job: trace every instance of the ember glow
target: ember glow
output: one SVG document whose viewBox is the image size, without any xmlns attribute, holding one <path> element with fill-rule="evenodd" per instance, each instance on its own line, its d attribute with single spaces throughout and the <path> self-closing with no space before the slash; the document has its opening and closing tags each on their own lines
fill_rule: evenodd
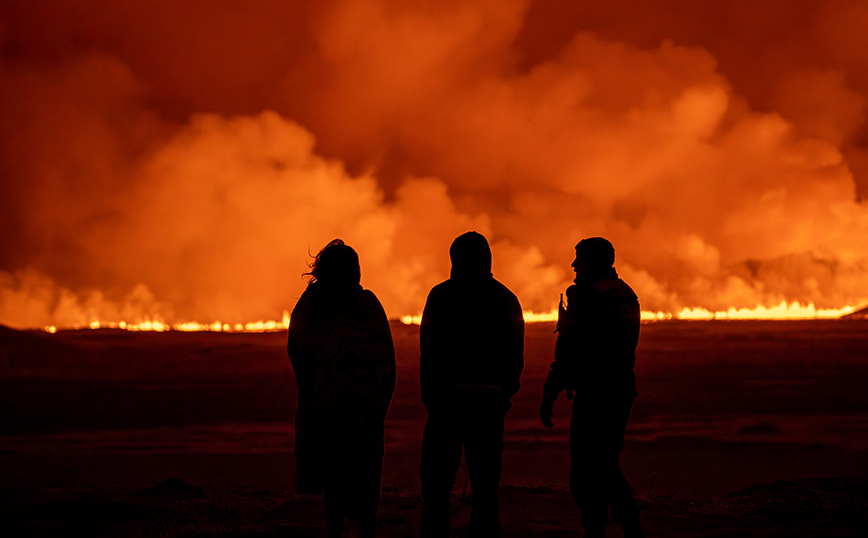
<svg viewBox="0 0 868 538">
<path fill-rule="evenodd" d="M 648 321 L 654 321 L 670 319 L 693 320 L 759 320 L 763 319 L 770 320 L 803 319 L 837 319 L 857 311 L 856 307 L 848 306 L 838 309 L 833 308 L 825 309 L 817 309 L 813 304 L 803 305 L 796 302 L 789 304 L 783 302 L 773 307 L 758 306 L 752 309 L 746 308 L 737 309 L 733 307 L 724 311 L 716 311 L 712 312 L 703 308 L 685 308 L 675 314 L 660 312 L 642 312 L 642 319 Z"/>
<path fill-rule="evenodd" d="M 184 330 L 265 330 L 280 326 L 304 288 L 309 255 L 337 236 L 360 252 L 363 285 L 377 293 L 391 318 L 414 321 L 431 287 L 449 276 L 448 246 L 455 236 L 475 228 L 492 243 L 495 275 L 518 295 L 529 319 L 550 319 L 571 277 L 572 247 L 584 236 L 606 236 L 616 245 L 618 272 L 638 292 L 647 319 L 831 318 L 868 305 L 868 32 L 868 5 L 856 0 L 745 3 L 739 1 L 691 2 L 477 0 L 409 3 L 392 0 L 209 2 L 189 1 L 7 0 L 0 7 L 0 323 L 15 327 L 114 327 Z"/>
</svg>

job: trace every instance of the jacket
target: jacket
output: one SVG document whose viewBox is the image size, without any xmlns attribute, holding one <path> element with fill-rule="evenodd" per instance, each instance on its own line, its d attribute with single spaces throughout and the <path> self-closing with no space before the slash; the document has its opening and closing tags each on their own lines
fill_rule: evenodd
<svg viewBox="0 0 868 538">
<path fill-rule="evenodd" d="M 614 400 L 631 400 L 636 397 L 635 350 L 638 343 L 640 323 L 640 308 L 637 296 L 629 286 L 613 272 L 609 276 L 592 282 L 573 285 L 567 289 L 567 307 L 561 309 L 558 322 L 555 361 L 551 366 L 544 389 L 546 397 L 553 399 L 561 390 L 576 391 L 578 399 L 594 403 L 604 403 Z"/>
</svg>

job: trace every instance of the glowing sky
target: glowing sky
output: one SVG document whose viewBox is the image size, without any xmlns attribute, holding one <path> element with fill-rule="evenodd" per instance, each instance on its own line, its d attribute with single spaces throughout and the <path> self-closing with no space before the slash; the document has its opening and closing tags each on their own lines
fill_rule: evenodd
<svg viewBox="0 0 868 538">
<path fill-rule="evenodd" d="M 616 245 L 618 271 L 637 290 L 644 310 L 751 308 L 787 300 L 834 308 L 868 300 L 868 208 L 861 200 L 868 196 L 868 4 L 860 1 L 457 1 L 340 0 L 336 1 L 182 1 L 4 0 L 0 13 L 0 323 L 22 327 L 134 318 L 239 322 L 280 318 L 302 292 L 308 255 L 338 236 L 360 252 L 363 285 L 377 293 L 391 317 L 420 312 L 429 288 L 448 276 L 448 247 L 453 237 L 472 228 L 488 236 L 494 250 L 494 274 L 517 294 L 526 310 L 548 311 L 569 282 L 573 247 L 581 237 L 604 235 Z"/>
</svg>

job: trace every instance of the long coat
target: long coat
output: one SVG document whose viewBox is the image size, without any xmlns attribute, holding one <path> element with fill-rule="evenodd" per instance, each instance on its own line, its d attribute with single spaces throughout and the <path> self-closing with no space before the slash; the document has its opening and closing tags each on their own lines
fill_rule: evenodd
<svg viewBox="0 0 868 538">
<path fill-rule="evenodd" d="M 610 275 L 591 282 L 570 286 L 567 291 L 568 305 L 560 310 L 555 357 L 543 391 L 553 399 L 561 390 L 576 391 L 571 425 L 572 435 L 581 439 L 580 444 L 595 447 L 602 450 L 620 452 L 623 448 L 624 429 L 634 399 L 637 395 L 634 369 L 640 325 L 640 307 L 635 293 L 623 280 L 619 279 L 613 269 Z"/>
<path fill-rule="evenodd" d="M 338 489 L 361 509 L 369 509 L 378 503 L 383 459 L 383 425 L 395 387 L 395 354 L 388 320 L 380 303 L 373 293 L 360 287 L 339 292 L 324 288 L 320 283 L 311 283 L 301 297 L 291 315 L 288 339 L 288 351 L 298 387 L 298 404 L 295 423 L 295 451 L 299 493 L 321 493 L 324 487 Z"/>
</svg>

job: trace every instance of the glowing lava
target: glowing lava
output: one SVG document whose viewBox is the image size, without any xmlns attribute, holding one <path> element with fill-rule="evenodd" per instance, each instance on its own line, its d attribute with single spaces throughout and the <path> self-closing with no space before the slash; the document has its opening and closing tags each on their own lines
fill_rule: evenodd
<svg viewBox="0 0 868 538">
<path fill-rule="evenodd" d="M 289 327 L 290 313 L 284 310 L 282 320 L 278 321 L 273 320 L 249 322 L 244 324 L 239 323 L 233 324 L 223 323 L 219 320 L 211 323 L 189 322 L 170 324 L 156 320 L 148 320 L 130 323 L 125 321 L 115 322 L 106 322 L 94 321 L 85 327 L 78 326 L 64 327 L 58 327 L 53 325 L 42 327 L 45 332 L 56 333 L 58 329 L 115 329 L 131 331 L 150 331 L 161 332 L 171 330 L 186 332 L 264 332 L 285 330 Z"/>
<path fill-rule="evenodd" d="M 751 309 L 730 307 L 728 310 L 712 311 L 700 307 L 684 308 L 676 313 L 641 311 L 641 320 L 645 322 L 673 320 L 785 320 L 810 319 L 834 319 L 842 317 L 857 311 L 859 307 L 847 306 L 838 309 L 832 308 L 816 308 L 813 303 L 806 305 L 795 302 L 788 304 L 784 300 L 779 305 L 768 307 L 761 305 Z M 529 323 L 538 322 L 552 322 L 557 321 L 558 315 L 557 309 L 552 311 L 539 313 L 531 311 L 523 311 L 524 320 Z M 399 320 L 405 324 L 420 324 L 422 315 L 404 315 Z"/>
</svg>

